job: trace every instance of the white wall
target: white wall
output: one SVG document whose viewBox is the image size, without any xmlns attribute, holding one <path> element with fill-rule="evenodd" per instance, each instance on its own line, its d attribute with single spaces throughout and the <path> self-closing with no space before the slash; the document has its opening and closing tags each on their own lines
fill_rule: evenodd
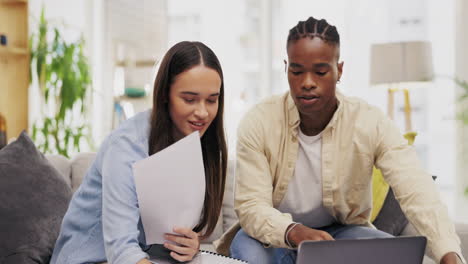
<svg viewBox="0 0 468 264">
<path fill-rule="evenodd" d="M 81 32 L 85 34 L 85 37 L 89 37 L 89 33 L 84 30 L 87 29 L 91 16 L 86 6 L 93 1 L 92 0 L 72 1 L 50 0 L 29 0 L 30 22 L 30 31 L 35 28 L 34 25 L 40 17 L 42 7 L 44 7 L 46 16 L 52 23 L 64 23 L 68 29 L 64 35 L 67 40 L 73 40 L 80 37 Z"/>
<path fill-rule="evenodd" d="M 464 189 L 468 187 L 468 126 L 462 126 L 460 123 L 457 128 L 457 170 L 456 187 L 455 191 L 456 195 L 456 207 L 461 220 L 468 222 L 468 196 L 463 195 Z M 466 33 L 466 27 L 468 24 L 468 3 L 464 0 L 456 0 L 456 44 L 455 48 L 456 54 L 456 76 L 464 80 L 468 80 L 468 36 Z M 462 106 L 460 104 L 458 108 L 459 110 Z"/>
<path fill-rule="evenodd" d="M 88 6 L 88 12 L 90 15 L 90 24 L 87 29 L 91 32 L 89 38 L 90 62 L 92 66 L 93 90 L 92 97 L 94 102 L 91 107 L 93 115 L 91 117 L 92 126 L 91 126 L 93 138 L 97 148 L 102 141 L 105 135 L 104 129 L 106 124 L 105 120 L 109 118 L 109 114 L 106 113 L 105 109 L 113 109 L 110 101 L 103 98 L 110 98 L 107 95 L 112 88 L 105 81 L 106 74 L 104 69 L 106 54 L 108 49 L 105 45 L 106 33 L 107 32 L 105 20 L 105 0 L 93 0 Z"/>
<path fill-rule="evenodd" d="M 201 41 L 213 50 L 220 61 L 224 73 L 225 91 L 225 127 L 227 131 L 229 151 L 231 155 L 234 153 L 235 147 L 236 130 L 238 122 L 246 107 L 240 98 L 242 93 L 249 85 L 245 81 L 243 74 L 245 63 L 243 54 L 244 52 L 239 41 L 242 35 L 246 30 L 245 25 L 245 8 L 244 1 L 228 1 L 206 0 L 193 1 L 189 0 L 172 0 L 168 2 L 168 41 L 169 47 L 182 40 Z"/>
<path fill-rule="evenodd" d="M 426 117 L 424 121 L 426 134 L 422 138 L 428 146 L 426 160 L 426 167 L 431 174 L 438 176 L 437 183 L 441 192 L 442 198 L 448 206 L 450 214 L 454 218 L 458 218 L 460 215 L 455 205 L 456 153 L 455 128 L 456 128 L 454 94 L 455 96 L 455 86 L 451 77 L 455 75 L 455 22 L 454 18 L 455 10 L 455 0 L 444 1 L 428 0 L 428 31 L 429 41 L 431 41 L 433 50 L 433 61 L 435 77 L 433 84 L 429 87 L 425 102 L 426 110 Z"/>
<path fill-rule="evenodd" d="M 99 76 L 102 80 L 101 95 L 96 111 L 100 116 L 100 121 L 95 124 L 100 127 L 95 131 L 97 142 L 101 142 L 111 131 L 114 127 L 114 98 L 120 95 L 122 91 L 115 90 L 116 64 L 123 60 L 131 63 L 138 61 L 156 61 L 160 60 L 167 47 L 166 0 L 144 0 L 140 1 L 126 0 L 101 0 L 102 12 L 95 17 L 103 22 L 102 31 L 98 30 L 102 43 L 95 48 L 100 49 L 101 69 Z M 146 85 L 152 87 L 152 73 L 153 67 L 138 68 L 126 67 L 124 70 L 125 78 L 121 88 L 132 86 L 142 88 Z M 152 106 L 145 103 L 151 98 L 145 98 L 143 109 Z"/>
</svg>

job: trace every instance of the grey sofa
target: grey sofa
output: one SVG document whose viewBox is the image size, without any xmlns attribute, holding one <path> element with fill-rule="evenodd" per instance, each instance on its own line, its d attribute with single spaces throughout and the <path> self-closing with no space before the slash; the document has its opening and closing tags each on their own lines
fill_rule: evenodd
<svg viewBox="0 0 468 264">
<path fill-rule="evenodd" d="M 56 155 L 47 155 L 46 157 L 63 176 L 74 192 L 78 188 L 82 181 L 82 180 L 95 157 L 96 153 L 80 153 L 70 160 L 62 156 Z M 213 234 L 208 238 L 202 242 L 201 249 L 213 251 L 214 249 L 212 242 L 217 239 L 233 224 L 234 224 L 237 218 L 233 208 L 234 162 L 230 161 L 228 165 L 228 172 L 224 199 L 223 204 L 222 213 L 220 217 L 216 228 Z M 468 256 L 468 224 L 456 223 L 455 226 L 458 234 L 461 240 L 463 256 Z M 408 224 L 400 235 L 404 236 L 411 235 L 416 235 L 417 233 L 410 223 Z M 425 258 L 423 264 L 433 264 L 434 262 L 428 258 Z"/>
</svg>

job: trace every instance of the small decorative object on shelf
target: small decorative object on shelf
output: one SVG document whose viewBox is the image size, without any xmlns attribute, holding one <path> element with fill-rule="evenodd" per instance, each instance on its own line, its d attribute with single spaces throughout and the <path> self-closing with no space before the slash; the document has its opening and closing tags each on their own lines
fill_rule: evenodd
<svg viewBox="0 0 468 264">
<path fill-rule="evenodd" d="M 132 87 L 129 87 L 125 88 L 125 95 L 129 97 L 135 98 L 144 97 L 146 94 L 145 90 L 142 88 Z"/>
<path fill-rule="evenodd" d="M 0 34 L 0 45 L 5 46 L 7 45 L 7 36 L 4 34 Z"/>
<path fill-rule="evenodd" d="M 2 149 L 5 145 L 6 147 L 7 142 L 6 129 L 6 121 L 2 114 L 0 112 L 0 149 Z"/>
</svg>

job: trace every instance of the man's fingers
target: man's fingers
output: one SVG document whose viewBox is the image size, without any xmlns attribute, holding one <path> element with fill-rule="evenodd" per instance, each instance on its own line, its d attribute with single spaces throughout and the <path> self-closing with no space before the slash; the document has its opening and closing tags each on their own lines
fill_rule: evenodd
<svg viewBox="0 0 468 264">
<path fill-rule="evenodd" d="M 322 235 L 323 239 L 326 240 L 334 240 L 334 239 L 329 233 L 325 232 L 323 232 Z"/>
</svg>

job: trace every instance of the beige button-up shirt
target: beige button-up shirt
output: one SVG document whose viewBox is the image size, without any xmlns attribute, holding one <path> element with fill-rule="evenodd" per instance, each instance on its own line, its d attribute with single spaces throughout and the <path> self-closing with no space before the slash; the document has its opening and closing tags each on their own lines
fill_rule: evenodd
<svg viewBox="0 0 468 264">
<path fill-rule="evenodd" d="M 448 215 L 447 210 L 441 201 L 435 185 L 430 175 L 423 170 L 413 147 L 408 144 L 392 121 L 378 109 L 357 98 L 348 97 L 337 93 L 339 105 L 332 119 L 322 133 L 322 173 L 323 205 L 339 223 L 372 226 L 369 222 L 372 204 L 372 171 L 374 165 L 382 171 L 385 179 L 391 187 L 406 216 L 420 234 L 428 238 L 428 254 L 438 262 L 445 253 L 452 251 L 461 256 L 460 242 Z M 246 233 L 268 246 L 287 248 L 284 238 L 286 229 L 293 221 L 291 215 L 280 212 L 276 209 L 286 193 L 288 184 L 293 175 L 298 152 L 298 141 L 299 113 L 289 92 L 280 96 L 274 96 L 257 105 L 247 113 L 241 122 L 238 131 L 235 197 L 235 208 L 240 224 Z M 218 252 L 227 255 L 230 243 L 239 228 L 238 224 L 227 231 L 222 238 L 214 243 Z"/>
</svg>

